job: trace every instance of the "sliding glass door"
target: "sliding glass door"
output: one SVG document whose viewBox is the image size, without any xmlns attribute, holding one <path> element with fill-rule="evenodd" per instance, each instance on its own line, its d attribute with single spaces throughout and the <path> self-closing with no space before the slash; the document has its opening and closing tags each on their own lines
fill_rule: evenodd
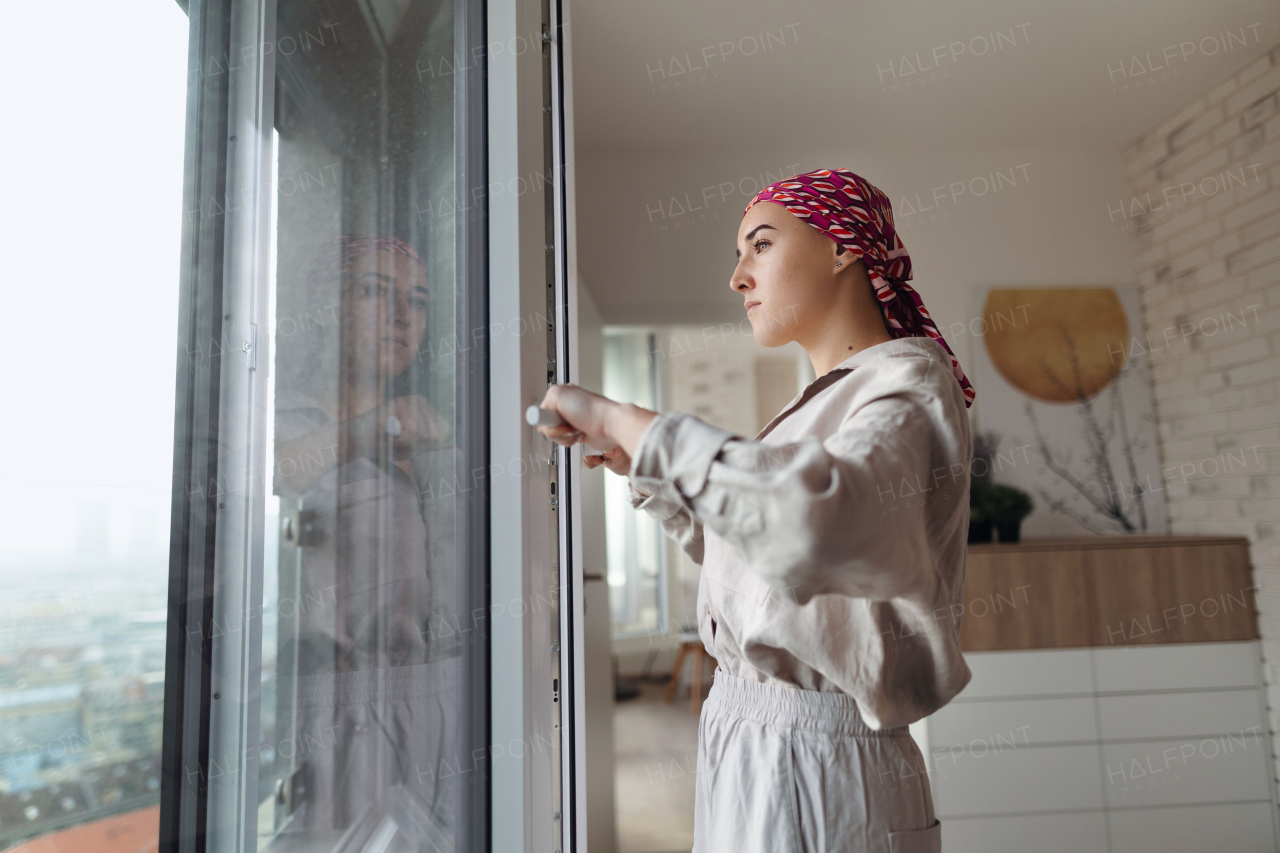
<svg viewBox="0 0 1280 853">
<path fill-rule="evenodd" d="M 484 127 L 483 76 L 456 62 L 484 45 L 480 4 L 471 0 L 193 0 L 189 91 L 168 662 L 161 845 L 171 850 L 453 851 L 486 849 L 488 825 L 488 569 L 487 348 L 469 330 L 487 328 L 484 200 Z"/>
</svg>

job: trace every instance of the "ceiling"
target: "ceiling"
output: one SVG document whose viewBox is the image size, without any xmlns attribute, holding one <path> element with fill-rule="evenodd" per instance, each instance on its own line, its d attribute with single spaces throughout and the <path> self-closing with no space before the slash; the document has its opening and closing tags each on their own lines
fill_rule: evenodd
<svg viewBox="0 0 1280 853">
<path fill-rule="evenodd" d="M 1273 0 L 1033 0 L 985 0 L 979 4 L 921 0 L 845 2 L 838 0 L 643 0 L 575 0 L 571 13 L 576 144 L 579 151 L 765 149 L 815 139 L 865 150 L 945 149 L 1050 146 L 1117 150 L 1264 53 L 1280 39 L 1280 4 Z M 1133 62 L 1157 68 L 1145 76 Z M 910 71 L 922 66 L 924 81 Z"/>
</svg>

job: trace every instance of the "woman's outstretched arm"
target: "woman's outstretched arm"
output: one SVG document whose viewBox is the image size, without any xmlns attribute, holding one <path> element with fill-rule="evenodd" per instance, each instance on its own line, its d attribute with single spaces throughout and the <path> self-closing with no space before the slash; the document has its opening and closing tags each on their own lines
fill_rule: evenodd
<svg viewBox="0 0 1280 853">
<path fill-rule="evenodd" d="M 275 442 L 274 492 L 292 498 L 300 497 L 322 476 L 332 469 L 362 456 L 376 459 L 381 443 L 389 443 L 393 459 L 408 459 L 448 436 L 450 425 L 434 411 L 424 396 L 412 395 L 394 398 L 349 419 L 332 422 Z M 395 416 L 399 431 L 392 436 L 385 433 L 389 416 Z"/>
<path fill-rule="evenodd" d="M 629 482 L 629 497 L 633 508 L 645 510 L 660 523 L 665 534 L 674 540 L 695 563 L 702 565 L 704 553 L 703 530 L 702 524 L 686 506 L 680 502 L 678 496 L 669 494 L 667 488 L 648 494 L 637 489 L 633 482 Z"/>
<path fill-rule="evenodd" d="M 968 512 L 969 434 L 962 401 L 923 363 L 907 377 L 899 373 L 856 394 L 839 430 L 823 441 L 813 436 L 782 445 L 747 440 L 684 413 L 640 414 L 594 395 L 561 386 L 570 423 L 556 440 L 569 444 L 585 435 L 597 447 L 634 441 L 630 474 L 635 487 L 652 493 L 667 487 L 689 513 L 732 545 L 758 575 L 802 604 L 817 594 L 839 594 L 875 599 L 915 596 L 932 599 L 938 579 L 935 564 L 941 518 L 950 532 Z"/>
<path fill-rule="evenodd" d="M 630 479 L 631 458 L 620 445 L 597 453 L 583 455 L 583 461 L 587 468 L 605 467 L 614 473 L 627 479 L 629 501 L 634 509 L 643 510 L 660 523 L 665 534 L 677 542 L 688 556 L 700 566 L 703 556 L 702 525 L 668 488 L 652 493 L 638 489 Z"/>
<path fill-rule="evenodd" d="M 629 476 L 632 457 L 645 430 L 659 414 L 638 406 L 619 403 L 571 384 L 551 386 L 540 405 L 557 411 L 567 422 L 561 426 L 538 428 L 542 434 L 565 446 L 583 441 L 595 447 L 610 448 L 603 453 L 584 457 L 585 464 L 592 468 L 603 465 L 622 476 Z M 665 534 L 674 540 L 695 563 L 701 564 L 703 557 L 702 524 L 671 487 L 658 483 L 645 488 L 638 488 L 633 478 L 629 478 L 629 498 L 633 508 L 644 510 L 660 522 Z"/>
<path fill-rule="evenodd" d="M 684 413 L 665 413 L 653 422 L 633 460 L 632 479 L 642 489 L 669 482 L 701 522 L 736 549 L 755 573 L 801 605 L 820 593 L 881 600 L 905 597 L 933 598 L 936 592 L 934 504 L 943 504 L 949 515 L 968 512 L 967 487 L 968 466 L 959 455 L 946 453 L 946 430 L 936 428 L 940 413 L 908 397 L 884 397 L 861 407 L 836 433 L 823 441 L 814 436 L 777 446 L 743 439 Z"/>
</svg>

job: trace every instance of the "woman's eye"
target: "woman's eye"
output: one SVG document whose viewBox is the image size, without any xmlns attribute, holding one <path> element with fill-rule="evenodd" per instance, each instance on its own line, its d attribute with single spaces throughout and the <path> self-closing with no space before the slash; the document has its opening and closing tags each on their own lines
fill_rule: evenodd
<svg viewBox="0 0 1280 853">
<path fill-rule="evenodd" d="M 422 298 L 411 298 L 408 303 L 410 307 L 419 310 L 425 310 L 427 306 L 426 300 Z"/>
<path fill-rule="evenodd" d="M 769 246 L 769 241 L 761 239 L 756 241 L 753 245 L 758 254 L 761 250 L 761 246 Z"/>
</svg>

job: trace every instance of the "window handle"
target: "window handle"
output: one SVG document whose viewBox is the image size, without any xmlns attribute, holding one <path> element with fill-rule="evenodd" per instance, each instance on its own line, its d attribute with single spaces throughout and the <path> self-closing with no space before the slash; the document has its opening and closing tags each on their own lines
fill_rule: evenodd
<svg viewBox="0 0 1280 853">
<path fill-rule="evenodd" d="M 530 405 L 525 412 L 525 419 L 528 424 L 532 426 L 556 426 L 564 423 L 563 419 L 553 410 L 542 408 L 536 405 Z"/>
</svg>

